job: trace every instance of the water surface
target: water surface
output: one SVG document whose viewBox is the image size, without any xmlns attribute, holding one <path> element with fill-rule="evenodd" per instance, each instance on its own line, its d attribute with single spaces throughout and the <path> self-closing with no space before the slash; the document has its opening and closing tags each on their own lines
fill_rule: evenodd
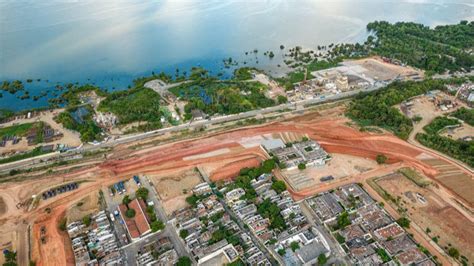
<svg viewBox="0 0 474 266">
<path fill-rule="evenodd" d="M 281 72 L 277 65 L 283 57 L 279 48 L 280 44 L 290 47 L 298 45 L 314 49 L 318 45 L 334 43 L 363 41 L 367 35 L 365 28 L 367 23 L 375 20 L 400 21 L 413 21 L 431 26 L 456 23 L 463 19 L 474 20 L 474 4 L 467 0 L 429 0 L 397 1 L 375 0 L 312 0 L 215 0 L 197 1 L 166 0 L 158 1 L 0 1 L 0 80 L 10 79 L 43 79 L 26 85 L 32 96 L 48 90 L 50 98 L 56 84 L 66 82 L 93 83 L 108 89 L 125 89 L 134 78 L 155 72 L 164 71 L 174 74 L 177 67 L 182 72 L 196 65 L 204 66 L 216 74 L 223 71 L 227 77 L 230 71 L 223 68 L 222 59 L 230 57 L 236 60 L 276 73 Z M 20 101 L 15 96 L 4 93 L 0 101 L 0 108 L 21 109 L 47 105 L 46 97 L 38 101 L 28 100 Z M 271 61 L 263 55 L 263 51 L 273 50 L 277 54 Z M 258 54 L 245 55 L 244 51 L 251 51 L 258 48 Z"/>
</svg>

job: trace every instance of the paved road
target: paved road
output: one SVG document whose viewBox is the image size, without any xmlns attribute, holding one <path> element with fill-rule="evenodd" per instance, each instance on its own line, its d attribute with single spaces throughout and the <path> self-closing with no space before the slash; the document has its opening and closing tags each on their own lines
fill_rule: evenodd
<svg viewBox="0 0 474 266">
<path fill-rule="evenodd" d="M 185 246 L 183 242 L 176 231 L 174 226 L 171 221 L 167 218 L 166 212 L 163 206 L 159 200 L 159 196 L 155 188 L 147 177 L 140 177 L 141 184 L 151 192 L 151 195 L 148 197 L 154 202 L 155 211 L 158 217 L 165 225 L 165 235 L 169 237 L 171 241 L 179 256 L 186 256 L 190 258 L 194 263 L 194 259 L 188 251 Z"/>
<path fill-rule="evenodd" d="M 141 185 L 149 190 L 149 200 L 153 201 L 156 214 L 161 221 L 165 223 L 165 228 L 158 232 L 152 233 L 134 242 L 125 241 L 122 236 L 127 234 L 126 230 L 120 217 L 116 217 L 115 221 L 113 224 L 116 234 L 119 239 L 122 246 L 122 250 L 125 254 L 125 258 L 127 262 L 127 265 L 136 265 L 136 256 L 138 251 L 144 246 L 157 240 L 163 237 L 168 237 L 172 243 L 179 256 L 187 256 L 192 259 L 184 244 L 179 237 L 172 224 L 169 220 L 161 203 L 158 199 L 158 195 L 154 187 L 149 181 L 147 177 L 140 177 Z M 104 197 L 106 201 L 108 211 L 112 213 L 117 210 L 120 203 L 117 199 L 113 199 L 110 195 L 108 189 L 104 193 Z M 134 197 L 133 193 L 126 193 Z M 128 182 L 134 182 L 132 179 Z"/>
<path fill-rule="evenodd" d="M 316 223 L 319 219 L 312 209 L 308 205 L 306 201 L 299 202 L 299 204 L 303 213 L 307 218 L 310 224 L 318 230 L 324 237 L 327 241 L 330 247 L 331 251 L 331 255 L 328 261 L 328 265 L 351 265 L 347 259 L 347 255 L 346 254 L 334 238 L 330 234 L 324 226 L 320 223 Z"/>
<path fill-rule="evenodd" d="M 283 261 L 280 260 L 279 256 L 277 256 L 273 250 L 269 249 L 268 250 L 262 242 L 251 232 L 247 229 L 246 229 L 244 224 L 242 220 L 229 208 L 224 200 L 218 197 L 219 202 L 222 204 L 226 212 L 227 213 L 231 216 L 232 220 L 236 221 L 239 227 L 242 232 L 247 232 L 255 246 L 259 248 L 264 254 L 269 261 L 274 265 L 275 265 L 278 261 L 279 265 L 284 265 Z M 204 180 L 209 184 L 211 184 L 211 182 L 209 178 L 205 172 L 199 167 L 197 169 Z"/>
</svg>

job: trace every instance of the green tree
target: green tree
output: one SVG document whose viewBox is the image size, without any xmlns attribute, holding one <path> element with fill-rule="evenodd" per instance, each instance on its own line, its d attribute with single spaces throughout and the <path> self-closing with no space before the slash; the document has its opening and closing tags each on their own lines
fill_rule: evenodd
<svg viewBox="0 0 474 266">
<path fill-rule="evenodd" d="M 190 196 L 186 198 L 186 202 L 190 205 L 194 207 L 198 204 L 196 203 L 201 199 L 198 196 L 193 194 L 193 195 Z"/>
<path fill-rule="evenodd" d="M 179 258 L 177 263 L 176 266 L 191 266 L 192 264 L 192 262 L 190 258 L 185 256 Z"/>
<path fill-rule="evenodd" d="M 286 250 L 283 248 L 282 248 L 277 251 L 280 256 L 284 256 L 286 254 Z"/>
<path fill-rule="evenodd" d="M 157 220 L 153 221 L 150 225 L 151 229 L 152 232 L 156 232 L 165 228 L 165 226 L 163 222 L 159 220 Z"/>
<path fill-rule="evenodd" d="M 129 218 L 131 218 L 135 217 L 136 213 L 137 212 L 133 209 L 132 208 L 128 209 L 125 213 L 125 216 Z"/>
<path fill-rule="evenodd" d="M 298 163 L 298 168 L 299 170 L 303 170 L 306 169 L 306 164 L 304 163 L 300 163 L 299 165 Z"/>
<path fill-rule="evenodd" d="M 344 211 L 339 215 L 337 217 L 337 229 L 342 229 L 351 224 L 351 223 L 348 212 Z"/>
<path fill-rule="evenodd" d="M 67 227 L 67 218 L 65 217 L 61 219 L 60 220 L 58 224 L 58 228 L 62 231 L 66 231 Z"/>
<path fill-rule="evenodd" d="M 5 250 L 4 253 L 5 261 L 3 265 L 6 266 L 16 266 L 17 264 L 17 253 L 13 251 Z"/>
<path fill-rule="evenodd" d="M 283 104 L 288 102 L 288 100 L 285 96 L 281 95 L 278 95 L 277 98 L 277 103 L 279 104 Z"/>
<path fill-rule="evenodd" d="M 140 187 L 139 190 L 138 188 L 135 194 L 137 198 L 142 198 L 140 199 L 146 200 L 148 196 L 149 192 L 149 190 L 148 189 L 144 187 Z"/>
<path fill-rule="evenodd" d="M 456 248 L 452 247 L 448 249 L 448 255 L 456 259 L 458 259 L 460 255 L 460 253 Z"/>
<path fill-rule="evenodd" d="M 290 247 L 294 253 L 297 249 L 298 249 L 300 248 L 299 243 L 300 242 L 294 241 L 290 243 Z"/>
<path fill-rule="evenodd" d="M 185 229 L 181 229 L 183 230 L 180 230 L 179 234 L 182 239 L 184 239 L 189 235 L 189 231 Z"/>
<path fill-rule="evenodd" d="M 318 257 L 318 265 L 325 265 L 327 263 L 328 259 L 324 253 L 321 253 Z"/>
<path fill-rule="evenodd" d="M 131 201 L 130 197 L 128 196 L 130 195 L 125 195 L 123 199 L 122 198 L 122 202 L 124 205 L 128 205 Z"/>
<path fill-rule="evenodd" d="M 277 192 L 279 194 L 284 191 L 285 191 L 287 187 L 286 186 L 285 182 L 280 180 L 278 180 L 272 183 L 271 188 Z"/>
<path fill-rule="evenodd" d="M 276 167 L 276 163 L 274 159 L 270 159 L 266 160 L 262 163 L 261 170 L 264 173 L 271 173 L 274 168 Z"/>
<path fill-rule="evenodd" d="M 410 221 L 409 219 L 405 217 L 400 217 L 402 218 L 397 219 L 397 222 L 401 227 L 406 228 L 410 228 Z"/>
</svg>

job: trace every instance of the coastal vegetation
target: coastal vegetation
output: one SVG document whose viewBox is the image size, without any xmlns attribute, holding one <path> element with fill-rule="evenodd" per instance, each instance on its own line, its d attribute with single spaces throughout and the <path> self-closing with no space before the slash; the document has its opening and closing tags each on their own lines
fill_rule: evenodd
<svg viewBox="0 0 474 266">
<path fill-rule="evenodd" d="M 412 120 L 403 115 L 394 105 L 398 104 L 414 96 L 420 95 L 432 90 L 445 90 L 445 84 L 451 83 L 461 83 L 465 81 L 464 79 L 434 80 L 429 79 L 419 82 L 408 81 L 406 82 L 395 82 L 380 90 L 373 92 L 358 95 L 350 104 L 348 109 L 345 114 L 354 120 L 361 126 L 378 126 L 391 131 L 399 137 L 406 140 L 413 128 Z M 461 124 L 458 120 L 445 117 L 438 117 L 429 124 L 423 128 L 426 133 L 417 133 L 416 140 L 425 146 L 439 151 L 464 162 L 471 166 L 474 166 L 474 141 L 455 140 L 439 135 L 440 131 L 448 126 L 455 126 Z M 469 120 L 471 110 L 461 110 L 453 114 Z"/>
<path fill-rule="evenodd" d="M 367 29 L 376 36 L 372 50 L 376 54 L 387 57 L 397 59 L 406 64 L 426 70 L 432 73 L 441 73 L 447 70 L 452 71 L 466 70 L 468 71 L 474 66 L 474 55 L 468 51 L 473 48 L 474 40 L 474 22 L 461 21 L 459 24 L 451 25 L 438 26 L 432 29 L 424 25 L 410 22 L 400 22 L 392 24 L 385 21 L 375 21 L 367 25 Z"/>
<path fill-rule="evenodd" d="M 461 83 L 464 79 L 436 80 L 429 79 L 419 82 L 410 81 L 402 82 L 395 82 L 380 90 L 368 93 L 361 93 L 351 102 L 347 111 L 346 115 L 356 121 L 362 126 L 378 126 L 393 132 L 397 136 L 405 140 L 408 138 L 409 134 L 413 128 L 412 120 L 403 115 L 394 105 L 398 104 L 412 97 L 423 94 L 431 90 L 444 90 L 447 83 Z"/>
<path fill-rule="evenodd" d="M 438 26 L 433 29 L 423 25 L 409 22 L 401 22 L 393 24 L 385 21 L 375 21 L 367 25 L 367 29 L 371 34 L 364 43 L 352 43 L 331 44 L 327 46 L 318 46 L 316 51 L 303 51 L 299 46 L 289 49 L 285 63 L 294 70 L 278 80 L 286 89 L 293 89 L 293 84 L 304 80 L 304 74 L 307 70 L 307 80 L 312 78 L 310 72 L 335 67 L 344 59 L 357 59 L 373 55 L 377 55 L 397 60 L 401 63 L 427 70 L 427 74 L 440 73 L 447 71 L 468 71 L 474 66 L 474 56 L 469 51 L 473 48 L 474 38 L 474 22 L 462 21 L 458 24 L 452 25 Z"/>
<path fill-rule="evenodd" d="M 464 107 L 462 107 L 460 108 L 451 114 L 453 116 L 463 121 L 471 126 L 474 126 L 474 109 L 468 109 Z"/>
<path fill-rule="evenodd" d="M 139 86 L 132 89 L 114 92 L 108 95 L 99 105 L 98 110 L 104 112 L 113 112 L 117 117 L 120 125 L 124 125 L 135 122 L 146 122 L 139 125 L 139 130 L 150 130 L 163 127 L 160 121 L 162 114 L 160 110 L 160 102 L 161 98 L 157 93 L 150 89 L 142 86 Z"/>
<path fill-rule="evenodd" d="M 234 72 L 234 79 L 241 80 L 249 80 L 253 78 L 251 71 L 256 70 L 255 68 L 245 67 L 240 67 L 242 68 L 237 68 Z"/>
<path fill-rule="evenodd" d="M 169 90 L 181 99 L 187 101 L 184 115 L 187 120 L 192 119 L 192 110 L 202 110 L 206 115 L 223 114 L 233 114 L 248 111 L 259 108 L 263 108 L 275 105 L 275 101 L 265 97 L 264 92 L 268 87 L 258 82 L 245 82 L 237 80 L 222 81 L 215 78 L 207 76 L 207 73 L 201 71 L 191 75 L 194 81 L 180 85 Z"/>
<path fill-rule="evenodd" d="M 21 80 L 15 80 L 13 81 L 3 81 L 1 87 L 2 90 L 11 93 L 9 94 L 14 94 L 20 91 L 24 90 L 24 86 Z"/>
<path fill-rule="evenodd" d="M 65 128 L 79 132 L 81 136 L 81 141 L 86 142 L 97 140 L 101 138 L 102 129 L 96 125 L 92 118 L 93 114 L 93 109 L 88 105 L 85 106 L 68 108 L 66 111 L 60 113 L 55 119 L 57 122 L 62 124 Z"/>
<path fill-rule="evenodd" d="M 443 117 L 439 116 L 441 117 L 436 117 L 432 122 L 423 128 L 426 133 L 431 134 L 438 134 L 440 131 L 449 126 L 459 126 L 460 122 L 456 119 L 452 119 L 445 117 Z"/>
</svg>

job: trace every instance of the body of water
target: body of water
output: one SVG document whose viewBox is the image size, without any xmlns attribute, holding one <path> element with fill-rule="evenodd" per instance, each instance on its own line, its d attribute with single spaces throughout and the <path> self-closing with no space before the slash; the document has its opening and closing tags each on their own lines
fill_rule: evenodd
<svg viewBox="0 0 474 266">
<path fill-rule="evenodd" d="M 461 19 L 474 20 L 474 4 L 468 0 L 414 0 L 410 1 L 360 0 L 205 0 L 121 1 L 0 1 L 0 80 L 21 79 L 32 96 L 47 92 L 49 97 L 53 96 L 55 84 L 68 82 L 93 83 L 107 89 L 125 89 L 137 77 L 161 71 L 174 74 L 177 67 L 181 72 L 198 65 L 208 68 L 215 74 L 222 72 L 228 77 L 230 70 L 223 68 L 222 59 L 231 57 L 239 62 L 265 69 L 274 73 L 282 72 L 276 65 L 284 58 L 279 46 L 283 44 L 288 48 L 298 45 L 313 49 L 318 45 L 334 43 L 364 41 L 367 35 L 365 28 L 367 23 L 376 20 L 419 22 L 430 26 L 458 23 Z M 15 110 L 38 107 L 47 105 L 47 97 L 37 101 L 17 99 L 14 95 L 4 92 L 0 102 L 0 107 Z M 276 56 L 271 60 L 264 56 L 263 51 L 275 51 Z M 244 52 L 259 49 L 257 55 Z M 25 79 L 34 79 L 33 83 L 26 83 Z"/>
</svg>

